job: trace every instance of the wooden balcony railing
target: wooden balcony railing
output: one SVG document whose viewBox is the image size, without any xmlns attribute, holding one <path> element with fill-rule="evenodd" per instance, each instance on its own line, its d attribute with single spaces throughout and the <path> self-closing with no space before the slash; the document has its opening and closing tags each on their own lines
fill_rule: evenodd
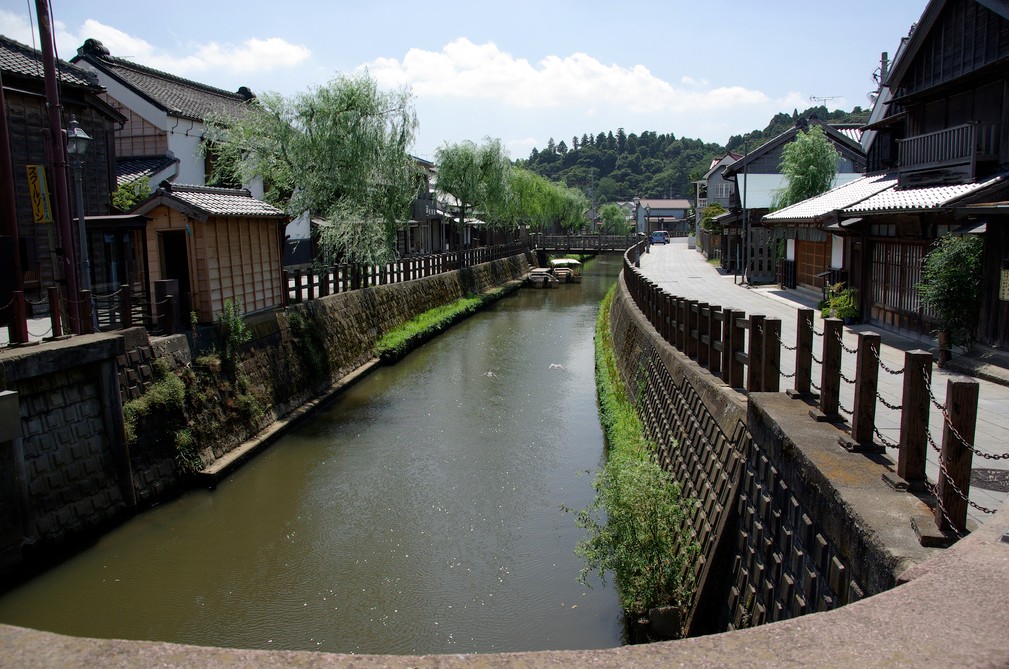
<svg viewBox="0 0 1009 669">
<path fill-rule="evenodd" d="M 978 161 L 996 159 L 998 154 L 1001 124 L 969 123 L 937 131 L 911 137 L 899 141 L 899 164 L 901 172 L 915 171 L 960 165 L 970 165 L 970 177 L 975 176 L 975 168 Z"/>
</svg>

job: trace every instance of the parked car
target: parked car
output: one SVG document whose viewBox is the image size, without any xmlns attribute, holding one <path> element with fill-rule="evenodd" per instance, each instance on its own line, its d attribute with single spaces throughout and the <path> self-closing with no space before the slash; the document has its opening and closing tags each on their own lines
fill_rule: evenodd
<svg viewBox="0 0 1009 669">
<path fill-rule="evenodd" d="M 650 240 L 650 244 L 665 244 L 669 243 L 668 232 L 663 230 L 658 230 L 651 233 Z"/>
</svg>

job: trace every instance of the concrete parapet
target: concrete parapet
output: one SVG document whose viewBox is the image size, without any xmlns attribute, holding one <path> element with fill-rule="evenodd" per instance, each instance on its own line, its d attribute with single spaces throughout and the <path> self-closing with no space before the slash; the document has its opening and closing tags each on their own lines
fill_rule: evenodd
<svg viewBox="0 0 1009 669">
<path fill-rule="evenodd" d="M 990 521 L 946 551 L 937 554 L 904 574 L 898 587 L 840 608 L 744 630 L 681 640 L 603 650 L 431 656 L 378 656 L 224 649 L 150 642 L 75 638 L 0 624 L 0 664 L 28 669 L 69 666 L 108 667 L 197 666 L 215 669 L 246 667 L 313 667 L 319 669 L 548 669 L 571 667 L 663 669 L 670 667 L 805 669 L 809 667 L 857 667 L 868 669 L 959 667 L 1001 669 L 1009 665 L 1009 647 L 1004 640 L 1009 625 L 1009 543 L 1002 538 L 1009 525 L 1009 502 Z"/>
</svg>

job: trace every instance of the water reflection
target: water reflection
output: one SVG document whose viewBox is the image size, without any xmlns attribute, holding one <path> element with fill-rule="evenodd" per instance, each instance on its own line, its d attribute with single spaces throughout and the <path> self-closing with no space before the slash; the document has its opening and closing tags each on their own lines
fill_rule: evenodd
<svg viewBox="0 0 1009 669">
<path fill-rule="evenodd" d="M 571 551 L 582 534 L 560 505 L 581 508 L 591 500 L 590 477 L 580 473 L 598 465 L 603 445 L 595 407 L 592 334 L 598 302 L 620 268 L 617 257 L 588 264 L 583 283 L 550 290 L 525 290 L 456 327 L 395 365 L 370 375 L 308 423 L 242 468 L 214 492 L 198 491 L 134 519 L 86 552 L 0 599 L 0 621 L 78 635 L 164 640 L 208 645 L 379 653 L 481 652 L 606 647 L 620 643 L 619 609 L 613 589 L 588 589 L 575 582 L 581 565 Z"/>
</svg>

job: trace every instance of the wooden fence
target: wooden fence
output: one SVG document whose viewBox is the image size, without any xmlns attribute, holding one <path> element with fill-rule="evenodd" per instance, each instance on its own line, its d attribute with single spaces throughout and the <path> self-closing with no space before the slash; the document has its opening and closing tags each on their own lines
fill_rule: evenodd
<svg viewBox="0 0 1009 669">
<path fill-rule="evenodd" d="M 509 244 L 484 247 L 455 252 L 406 257 L 387 264 L 342 264 L 319 267 L 308 265 L 284 268 L 284 277 L 289 302 L 300 302 L 330 295 L 374 286 L 398 283 L 449 272 L 464 267 L 518 255 L 530 250 L 526 242 L 514 242 Z"/>
</svg>

